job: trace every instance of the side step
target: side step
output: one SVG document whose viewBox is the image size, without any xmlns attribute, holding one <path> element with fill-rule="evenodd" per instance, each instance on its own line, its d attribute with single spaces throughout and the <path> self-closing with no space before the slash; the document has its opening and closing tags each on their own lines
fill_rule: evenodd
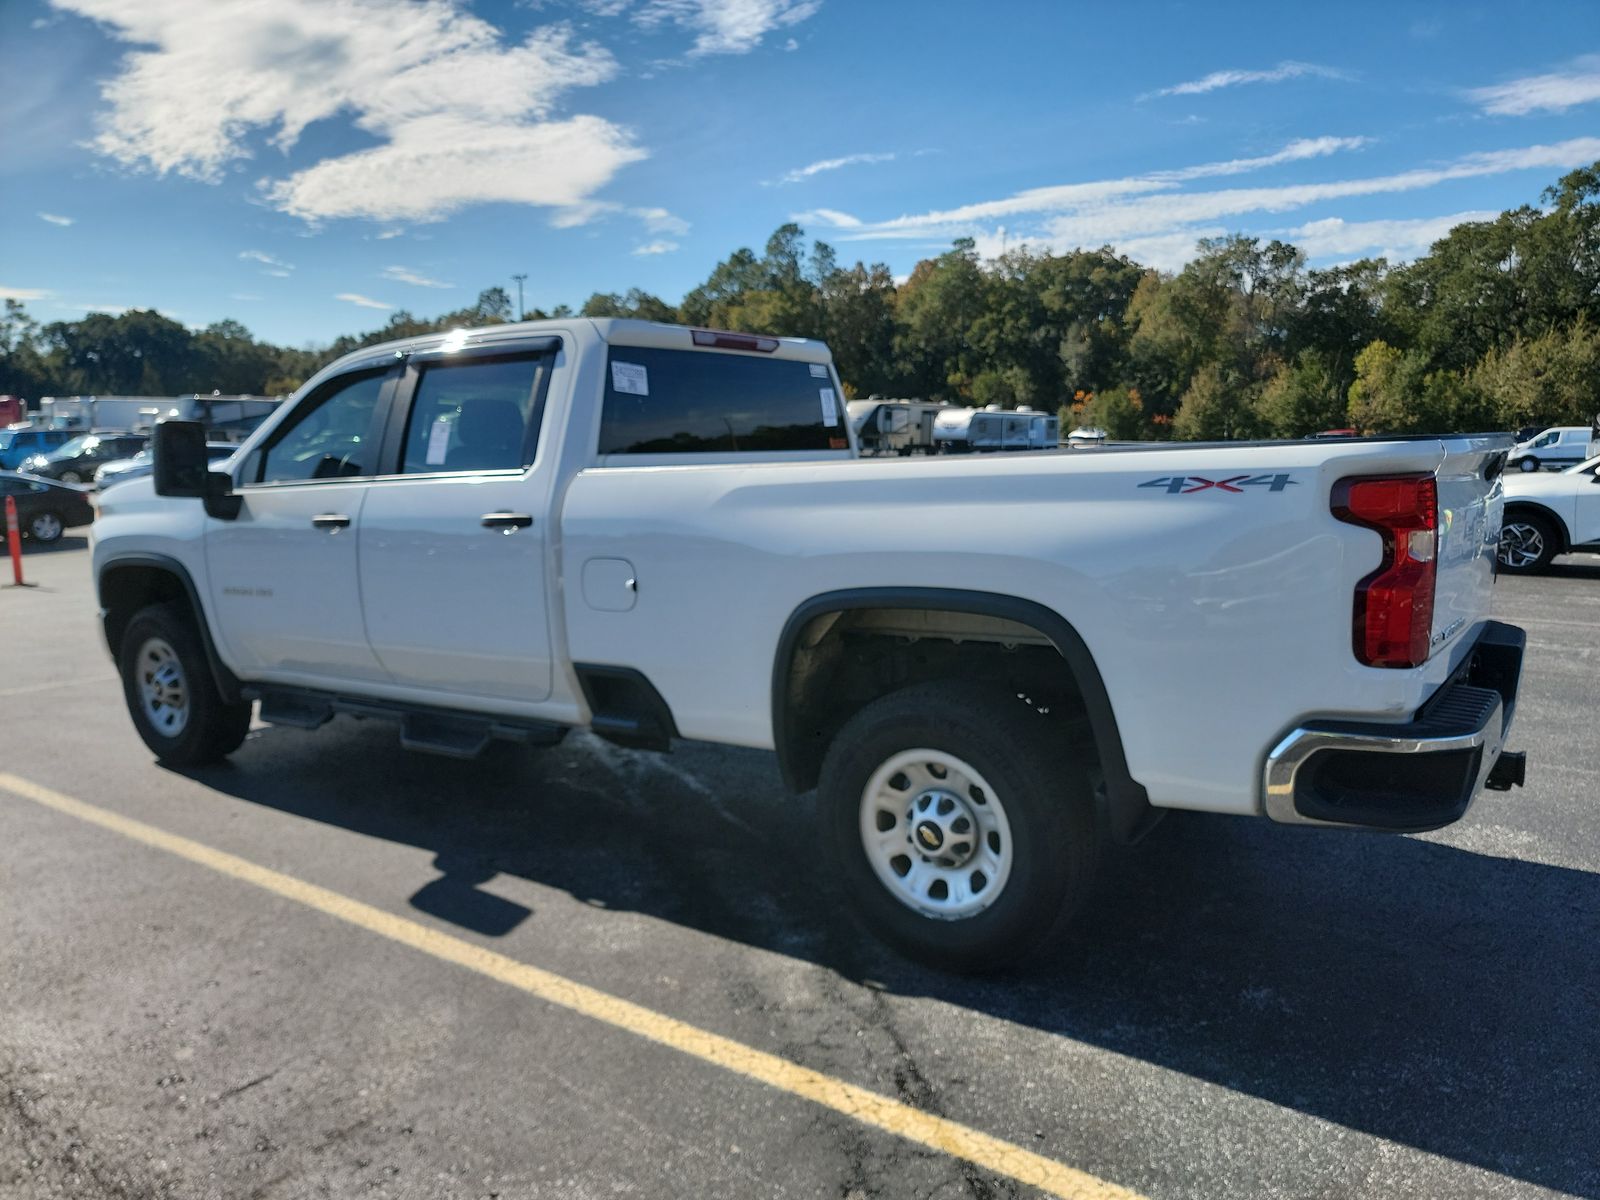
<svg viewBox="0 0 1600 1200">
<path fill-rule="evenodd" d="M 336 714 L 400 722 L 402 746 L 406 749 L 465 759 L 475 758 L 495 739 L 537 746 L 553 746 L 563 740 L 568 728 L 554 723 L 515 720 L 460 711 L 408 706 L 400 703 L 342 696 L 303 689 L 248 686 L 242 690 L 243 698 L 260 701 L 259 716 L 264 722 L 309 730 L 318 729 Z"/>
</svg>

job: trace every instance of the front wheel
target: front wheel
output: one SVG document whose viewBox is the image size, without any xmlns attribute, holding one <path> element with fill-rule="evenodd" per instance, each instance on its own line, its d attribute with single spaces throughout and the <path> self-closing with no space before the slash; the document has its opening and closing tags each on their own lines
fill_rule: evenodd
<svg viewBox="0 0 1600 1200">
<path fill-rule="evenodd" d="M 1533 473 L 1539 470 L 1541 465 L 1539 460 L 1536 457 L 1528 456 L 1520 459 L 1517 464 L 1520 470 L 1526 473 Z"/>
<path fill-rule="evenodd" d="M 1504 518 L 1497 555 L 1501 570 L 1510 573 L 1532 573 L 1546 569 L 1558 552 L 1559 544 L 1557 532 L 1548 519 L 1529 513 L 1514 513 Z"/>
<path fill-rule="evenodd" d="M 216 762 L 238 748 L 246 736 L 252 715 L 249 702 L 228 703 L 218 690 L 199 636 L 187 612 L 175 604 L 147 606 L 131 619 L 123 636 L 119 662 L 127 706 L 139 736 L 162 763 L 174 766 L 194 766 Z"/>
<path fill-rule="evenodd" d="M 79 484 L 83 482 L 83 478 L 81 474 L 74 470 L 68 470 L 63 472 L 59 478 L 61 482 L 71 484 Z"/>
<path fill-rule="evenodd" d="M 972 972 L 1015 962 L 1044 941 L 1059 921 L 1082 904 L 1092 883 L 1101 845 L 1090 788 L 1056 726 L 1005 687 L 939 682 L 907 688 L 870 703 L 840 730 L 826 755 L 819 787 L 820 813 L 831 854 L 854 909 L 871 932 L 908 956 L 943 969 Z"/>
</svg>

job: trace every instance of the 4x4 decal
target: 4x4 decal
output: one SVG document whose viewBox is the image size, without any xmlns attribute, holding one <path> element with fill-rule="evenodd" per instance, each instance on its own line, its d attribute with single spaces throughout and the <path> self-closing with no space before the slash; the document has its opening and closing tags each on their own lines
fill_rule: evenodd
<svg viewBox="0 0 1600 1200">
<path fill-rule="evenodd" d="M 1298 482 L 1287 473 L 1271 473 L 1254 475 L 1238 475 L 1222 479 L 1212 479 L 1193 475 L 1160 477 L 1140 483 L 1137 487 L 1160 489 L 1171 495 L 1194 493 L 1211 490 L 1240 494 L 1247 488 L 1265 488 L 1270 492 L 1282 492 L 1289 486 L 1297 486 Z"/>
</svg>

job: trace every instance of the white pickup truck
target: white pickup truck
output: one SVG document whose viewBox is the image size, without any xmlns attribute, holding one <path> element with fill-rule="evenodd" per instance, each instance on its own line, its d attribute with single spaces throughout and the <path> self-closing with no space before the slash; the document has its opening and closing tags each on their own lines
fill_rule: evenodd
<svg viewBox="0 0 1600 1200">
<path fill-rule="evenodd" d="M 791 788 L 818 791 L 818 839 L 795 854 L 828 856 L 850 908 L 902 951 L 949 968 L 979 968 L 1028 954 L 1084 897 L 1105 840 L 1134 840 L 1166 809 L 1191 809 L 1334 827 L 1416 831 L 1457 820 L 1479 790 L 1521 783 L 1523 756 L 1502 751 L 1520 678 L 1523 632 L 1489 619 L 1507 438 L 1486 436 L 1239 444 L 908 460 L 857 459 L 826 345 L 617 320 L 566 319 L 425 337 L 359 350 L 319 373 L 221 467 L 208 466 L 200 426 L 176 421 L 157 427 L 155 476 L 104 492 L 92 555 L 105 631 L 138 733 L 165 763 L 213 761 L 240 746 L 251 718 L 314 728 L 339 713 L 397 718 L 407 747 L 471 756 L 496 737 L 548 743 L 575 726 L 627 745 L 665 750 L 675 737 L 774 749 Z"/>
</svg>

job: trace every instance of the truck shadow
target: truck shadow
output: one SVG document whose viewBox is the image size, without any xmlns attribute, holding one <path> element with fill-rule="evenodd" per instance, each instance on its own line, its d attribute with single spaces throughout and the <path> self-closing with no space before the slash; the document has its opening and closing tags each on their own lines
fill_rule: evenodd
<svg viewBox="0 0 1600 1200">
<path fill-rule="evenodd" d="M 1600 555 L 1589 553 L 1582 553 L 1558 557 L 1553 560 L 1546 573 L 1549 577 L 1556 578 L 1589 579 L 1600 579 Z"/>
<path fill-rule="evenodd" d="M 89 540 L 87 535 L 67 533 L 52 543 L 41 543 L 31 539 L 24 539 L 21 544 L 25 556 L 57 554 L 87 548 Z"/>
<path fill-rule="evenodd" d="M 1409 838 L 1325 832 L 1177 813 L 1138 847 L 1112 852 L 1097 898 L 1050 960 L 1008 976 L 964 980 L 925 970 L 892 957 L 850 924 L 815 860 L 809 805 L 785 801 L 770 755 L 688 743 L 670 757 L 625 752 L 582 734 L 551 750 L 493 753 L 468 764 L 395 752 L 393 728 L 343 720 L 314 736 L 279 728 L 256 732 L 232 764 L 193 773 L 198 781 L 247 801 L 434 853 L 438 879 L 402 881 L 394 899 L 478 933 L 496 936 L 537 915 L 475 887 L 502 872 L 614 909 L 626 909 L 815 963 L 899 994 L 924 996 L 1107 1049 L 1380 1137 L 1563 1192 L 1600 1197 L 1600 941 L 1600 875 Z M 1463 829 L 1475 844 L 1493 845 L 1492 807 L 1517 801 L 1491 795 Z"/>
</svg>

